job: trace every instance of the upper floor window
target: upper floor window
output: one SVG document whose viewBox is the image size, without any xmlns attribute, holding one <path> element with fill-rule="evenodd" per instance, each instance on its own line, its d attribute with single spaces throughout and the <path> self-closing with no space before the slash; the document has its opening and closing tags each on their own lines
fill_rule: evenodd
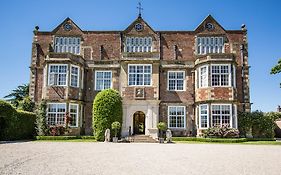
<svg viewBox="0 0 281 175">
<path fill-rule="evenodd" d="M 75 54 L 80 54 L 80 43 L 81 39 L 78 37 L 55 37 L 54 47 L 54 51 L 58 53 L 62 53 L 67 52 Z"/>
<path fill-rule="evenodd" d="M 49 65 L 48 81 L 48 85 L 65 86 L 67 85 L 67 72 L 68 66 L 63 64 L 64 65 Z"/>
<path fill-rule="evenodd" d="M 78 117 L 79 105 L 77 104 L 71 104 L 73 103 L 69 104 L 69 114 L 71 118 L 71 121 L 69 125 L 72 127 L 77 127 L 78 125 Z"/>
<path fill-rule="evenodd" d="M 201 55 L 211 53 L 224 53 L 224 38 L 222 37 L 197 37 L 197 54 Z"/>
<path fill-rule="evenodd" d="M 171 91 L 183 91 L 184 89 L 184 85 L 185 75 L 184 71 L 169 71 L 168 74 L 168 90 Z"/>
<path fill-rule="evenodd" d="M 125 46 L 125 52 L 152 52 L 152 37 L 126 37 Z"/>
<path fill-rule="evenodd" d="M 71 83 L 70 83 L 72 87 L 79 87 L 79 78 L 78 80 L 79 76 L 79 67 L 77 66 L 73 66 L 72 64 L 71 69 Z"/>
<path fill-rule="evenodd" d="M 185 122 L 186 124 L 185 118 L 186 120 L 185 113 L 185 106 L 169 106 L 168 109 L 168 127 L 171 128 L 185 128 Z"/>
<path fill-rule="evenodd" d="M 212 65 L 211 68 L 211 74 L 212 86 L 230 86 L 230 65 Z"/>
<path fill-rule="evenodd" d="M 112 72 L 110 71 L 95 71 L 95 90 L 101 90 L 108 89 L 112 87 L 111 83 L 112 81 Z"/>
<path fill-rule="evenodd" d="M 143 86 L 147 86 L 151 85 L 151 78 L 152 70 L 152 66 L 148 64 L 149 65 L 128 65 L 128 85 Z"/>
<path fill-rule="evenodd" d="M 198 78 L 198 86 L 199 88 L 211 86 L 214 87 L 224 87 L 231 86 L 231 79 L 232 75 L 231 70 L 231 65 L 229 64 L 212 64 L 209 66 L 210 65 L 205 65 L 198 68 L 197 70 L 199 75 Z M 235 79 L 235 73 L 233 73 L 233 79 Z M 233 67 L 233 70 L 235 70 L 235 67 Z M 232 83 L 235 85 L 235 82 Z M 209 74 L 209 70 L 210 68 L 210 72 Z M 210 80 L 210 84 L 209 81 L 209 79 Z M 209 78 L 210 75 L 210 79 Z"/>
</svg>

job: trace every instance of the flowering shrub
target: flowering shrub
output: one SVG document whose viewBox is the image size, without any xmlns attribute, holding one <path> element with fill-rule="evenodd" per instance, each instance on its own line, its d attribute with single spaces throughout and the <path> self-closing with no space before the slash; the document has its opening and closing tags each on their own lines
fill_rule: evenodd
<svg viewBox="0 0 281 175">
<path fill-rule="evenodd" d="M 55 136 L 59 136 L 64 135 L 65 131 L 66 131 L 65 127 L 62 125 L 58 125 L 54 126 L 50 126 L 49 128 L 49 131 L 50 135 Z"/>
<path fill-rule="evenodd" d="M 213 127 L 209 128 L 206 130 L 204 132 L 203 136 L 205 137 L 209 137 L 226 138 L 237 138 L 239 137 L 239 133 L 238 129 L 228 127 L 230 126 L 228 125 L 224 125 L 221 127 Z"/>
</svg>

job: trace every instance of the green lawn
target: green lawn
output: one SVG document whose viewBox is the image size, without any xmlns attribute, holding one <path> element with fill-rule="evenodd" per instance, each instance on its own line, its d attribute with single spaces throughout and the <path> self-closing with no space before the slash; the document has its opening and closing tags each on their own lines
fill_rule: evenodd
<svg viewBox="0 0 281 175">
<path fill-rule="evenodd" d="M 220 142 L 207 142 L 191 141 L 174 141 L 174 143 L 185 144 L 236 144 L 251 145 L 281 145 L 281 141 L 251 141 L 236 143 Z"/>
<path fill-rule="evenodd" d="M 98 142 L 94 139 L 70 139 L 68 140 L 33 140 L 36 142 Z"/>
</svg>

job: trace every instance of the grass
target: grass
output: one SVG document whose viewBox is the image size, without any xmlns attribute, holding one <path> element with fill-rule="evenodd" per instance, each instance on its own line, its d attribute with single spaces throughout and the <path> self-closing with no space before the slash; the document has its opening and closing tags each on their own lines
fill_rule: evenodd
<svg viewBox="0 0 281 175">
<path fill-rule="evenodd" d="M 45 141 L 62 142 L 96 142 L 95 138 L 93 137 L 95 136 L 36 136 L 36 141 Z"/>
<path fill-rule="evenodd" d="M 70 139 L 68 140 L 35 140 L 35 142 L 98 142 L 94 139 Z"/>
</svg>

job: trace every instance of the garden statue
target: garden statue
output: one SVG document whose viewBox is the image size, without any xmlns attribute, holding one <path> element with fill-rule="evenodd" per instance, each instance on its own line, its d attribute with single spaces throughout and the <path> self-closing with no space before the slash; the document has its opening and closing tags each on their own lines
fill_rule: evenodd
<svg viewBox="0 0 281 175">
<path fill-rule="evenodd" d="M 103 142 L 110 142 L 110 129 L 106 129 L 105 134 L 105 141 Z"/>
<path fill-rule="evenodd" d="M 166 134 L 167 143 L 172 143 L 172 133 L 170 129 L 167 129 Z"/>
</svg>

